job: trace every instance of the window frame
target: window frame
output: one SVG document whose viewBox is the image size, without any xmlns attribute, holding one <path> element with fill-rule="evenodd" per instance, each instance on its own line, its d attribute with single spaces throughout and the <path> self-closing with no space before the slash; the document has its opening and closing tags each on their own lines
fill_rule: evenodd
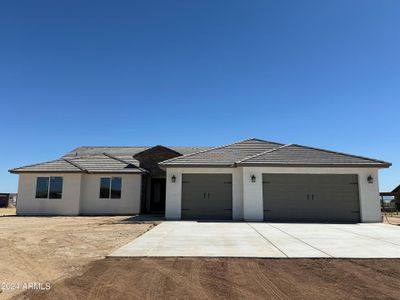
<svg viewBox="0 0 400 300">
<path fill-rule="evenodd" d="M 100 177 L 99 197 L 101 199 L 108 199 L 110 198 L 111 188 L 111 178 L 109 177 Z M 107 197 L 103 196 L 103 192 L 106 192 L 102 190 L 105 188 L 107 188 Z M 108 187 L 103 187 L 103 181 L 108 181 Z"/>
<path fill-rule="evenodd" d="M 122 176 L 108 176 L 106 177 L 100 177 L 99 184 L 99 199 L 122 199 L 123 180 Z M 113 196 L 112 190 L 113 180 L 115 178 L 119 179 L 120 184 L 119 195 L 118 197 Z M 109 181 L 108 186 L 108 197 L 102 197 L 102 182 L 105 178 L 106 179 Z"/>
<path fill-rule="evenodd" d="M 48 199 L 49 195 L 49 189 L 50 181 L 49 176 L 37 176 L 36 178 L 35 195 L 35 199 Z M 46 185 L 46 195 L 43 197 L 38 197 L 38 192 L 39 180 L 42 180 L 47 182 Z M 44 193 L 44 188 L 43 191 L 40 191 Z"/>
<path fill-rule="evenodd" d="M 62 199 L 63 191 L 63 185 L 64 187 L 63 181 L 63 177 L 61 176 L 50 176 L 49 179 L 49 184 L 48 199 Z M 59 183 L 61 188 L 60 190 L 54 190 L 52 191 L 52 180 L 58 180 L 56 179 L 61 179 L 61 182 Z M 53 182 L 54 185 L 57 186 L 57 182 Z M 57 196 L 54 196 L 52 195 L 56 195 Z"/>
<path fill-rule="evenodd" d="M 62 176 L 37 176 L 36 179 L 35 198 L 36 199 L 52 200 L 54 199 L 58 200 L 59 199 L 63 199 L 64 187 L 64 177 Z M 51 196 L 51 186 L 52 178 L 61 178 L 61 191 L 59 192 L 60 196 L 61 197 L 55 197 Z M 38 184 L 39 178 L 44 179 L 42 178 L 47 179 L 47 188 L 46 197 L 38 197 Z"/>
</svg>

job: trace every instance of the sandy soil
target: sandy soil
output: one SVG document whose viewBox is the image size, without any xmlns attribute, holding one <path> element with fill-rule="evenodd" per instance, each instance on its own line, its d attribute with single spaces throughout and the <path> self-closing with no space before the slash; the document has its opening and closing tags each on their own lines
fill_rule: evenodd
<svg viewBox="0 0 400 300">
<path fill-rule="evenodd" d="M 0 216 L 5 216 L 16 215 L 16 208 L 14 207 L 9 207 L 7 208 L 0 208 Z"/>
<path fill-rule="evenodd" d="M 395 225 L 400 226 L 400 214 L 388 213 L 386 213 L 383 218 L 383 222 L 387 224 Z"/>
<path fill-rule="evenodd" d="M 174 299 L 367 299 L 399 299 L 400 260 L 374 259 L 365 260 L 317 259 L 253 259 L 211 258 L 107 258 L 92 263 L 87 266 L 85 273 L 56 283 L 49 291 L 29 291 L 23 295 L 28 299 Z"/>
<path fill-rule="evenodd" d="M 2 216 L 0 220 L 0 280 L 3 290 L 0 295 L 0 299 L 5 299 L 22 291 L 22 284 L 26 282 L 37 282 L 42 283 L 47 281 L 53 283 L 61 278 L 78 275 L 83 272 L 83 266 L 95 260 L 103 258 L 114 250 L 130 241 L 143 233 L 154 225 L 148 224 L 115 224 L 127 217 L 28 217 Z M 18 289 L 10 290 L 10 286 L 4 287 L 4 283 L 13 284 L 20 284 Z"/>
<path fill-rule="evenodd" d="M 0 220 L 0 283 L 19 283 L 19 289 L 10 291 L 6 289 L 0 294 L 0 299 L 7 299 L 13 296 L 17 299 L 129 299 L 158 298 L 237 299 L 241 298 L 256 299 L 272 298 L 277 299 L 358 299 L 363 298 L 378 299 L 400 299 L 398 290 L 400 279 L 400 260 L 367 260 L 309 259 L 232 259 L 210 258 L 105 258 L 103 257 L 151 228 L 152 224 L 120 223 L 127 217 L 15 217 L 12 209 L 0 210 Z M 50 283 L 52 288 L 48 291 L 24 291 L 21 287 L 25 282 Z"/>
</svg>

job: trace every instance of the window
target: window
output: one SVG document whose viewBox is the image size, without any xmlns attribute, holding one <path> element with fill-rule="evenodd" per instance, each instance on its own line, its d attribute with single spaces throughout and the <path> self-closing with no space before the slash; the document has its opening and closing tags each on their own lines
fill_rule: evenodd
<svg viewBox="0 0 400 300">
<path fill-rule="evenodd" d="M 120 199 L 121 197 L 122 183 L 122 178 L 120 177 L 104 177 L 100 179 L 100 198 L 106 198 L 106 199 L 110 198 L 115 199 Z"/>
<path fill-rule="evenodd" d="M 49 200 L 50 199 L 61 199 L 62 197 L 63 179 L 62 177 L 50 177 Z"/>
<path fill-rule="evenodd" d="M 48 197 L 49 177 L 39 177 L 37 178 L 36 191 L 36 198 L 48 198 Z"/>
<path fill-rule="evenodd" d="M 36 190 L 36 198 L 45 199 L 61 199 L 62 197 L 63 181 L 63 177 L 55 177 L 51 176 L 53 177 L 37 177 Z"/>
<path fill-rule="evenodd" d="M 121 192 L 122 182 L 122 178 L 120 177 L 112 177 L 111 184 L 111 198 L 117 199 L 121 198 Z"/>
<path fill-rule="evenodd" d="M 109 198 L 110 194 L 110 178 L 101 178 L 100 183 L 100 198 Z"/>
</svg>

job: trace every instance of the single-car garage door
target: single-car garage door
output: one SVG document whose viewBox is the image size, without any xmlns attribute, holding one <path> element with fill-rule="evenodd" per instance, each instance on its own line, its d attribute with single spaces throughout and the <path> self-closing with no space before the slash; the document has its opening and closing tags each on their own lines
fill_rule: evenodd
<svg viewBox="0 0 400 300">
<path fill-rule="evenodd" d="M 232 219 L 232 174 L 183 174 L 182 181 L 182 219 L 205 220 L 228 220 Z"/>
<path fill-rule="evenodd" d="M 358 185 L 358 175 L 328 174 L 263 174 L 263 190 L 264 220 L 269 221 L 296 221 L 327 222 L 331 221 L 336 222 L 359 222 L 360 220 Z"/>
</svg>

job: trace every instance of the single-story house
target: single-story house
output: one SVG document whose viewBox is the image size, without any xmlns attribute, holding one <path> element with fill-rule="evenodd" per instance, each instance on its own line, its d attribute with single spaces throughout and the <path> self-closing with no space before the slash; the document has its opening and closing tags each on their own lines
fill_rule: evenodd
<svg viewBox="0 0 400 300">
<path fill-rule="evenodd" d="M 80 147 L 55 160 L 9 170 L 19 175 L 17 214 L 30 215 L 88 215 L 154 213 L 165 213 L 166 219 L 236 220 L 259 221 L 364 222 L 381 222 L 378 182 L 378 169 L 391 167 L 389 162 L 294 144 L 283 144 L 257 139 L 248 139 L 235 143 L 212 148 L 206 147 Z"/>
</svg>

